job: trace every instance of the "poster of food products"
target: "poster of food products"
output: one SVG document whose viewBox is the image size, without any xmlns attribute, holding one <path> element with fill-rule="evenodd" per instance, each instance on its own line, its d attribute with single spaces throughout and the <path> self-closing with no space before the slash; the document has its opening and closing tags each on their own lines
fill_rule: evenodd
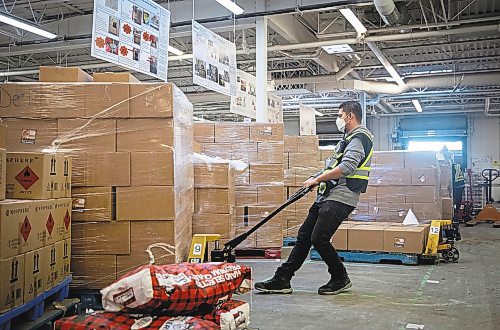
<svg viewBox="0 0 500 330">
<path fill-rule="evenodd" d="M 192 25 L 193 63 L 193 82 L 208 89 L 233 97 L 237 97 L 236 50 L 235 44 L 214 33 L 194 20 Z"/>
<path fill-rule="evenodd" d="M 271 93 L 268 93 L 268 121 L 271 123 L 282 123 L 283 121 L 283 117 L 282 98 Z"/>
<path fill-rule="evenodd" d="M 241 70 L 237 70 L 237 96 L 231 98 L 230 112 L 234 113 L 250 118 L 256 118 L 256 77 L 252 75 Z"/>
<path fill-rule="evenodd" d="M 167 81 L 170 12 L 152 0 L 95 0 L 93 16 L 93 40 L 91 50 L 93 56 L 154 77 L 164 81 Z"/>
</svg>

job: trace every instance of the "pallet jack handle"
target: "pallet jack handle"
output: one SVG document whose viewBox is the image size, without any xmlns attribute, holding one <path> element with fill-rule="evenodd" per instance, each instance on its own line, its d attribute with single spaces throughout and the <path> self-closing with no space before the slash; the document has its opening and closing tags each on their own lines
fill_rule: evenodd
<svg viewBox="0 0 500 330">
<path fill-rule="evenodd" d="M 484 179 L 485 179 L 487 192 L 486 200 L 486 204 L 491 204 L 493 203 L 492 192 L 492 184 L 500 175 L 500 171 L 496 169 L 492 169 L 491 168 L 487 169 L 484 169 L 481 174 Z"/>
</svg>

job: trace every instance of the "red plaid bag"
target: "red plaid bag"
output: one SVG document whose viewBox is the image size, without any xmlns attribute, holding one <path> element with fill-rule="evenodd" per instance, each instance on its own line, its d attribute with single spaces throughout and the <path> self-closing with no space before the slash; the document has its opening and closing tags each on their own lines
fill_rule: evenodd
<svg viewBox="0 0 500 330">
<path fill-rule="evenodd" d="M 82 315 L 65 318 L 56 321 L 54 329 L 57 330 L 136 330 L 142 329 L 157 330 L 212 330 L 219 329 L 219 326 L 210 321 L 192 317 L 147 316 L 141 315 L 134 315 L 122 313 L 97 312 L 90 315 Z"/>
<path fill-rule="evenodd" d="M 244 301 L 232 300 L 224 302 L 218 306 L 210 313 L 202 316 L 201 318 L 212 322 L 220 326 L 220 330 L 233 330 L 246 329 L 250 324 L 250 305 Z"/>
<path fill-rule="evenodd" d="M 181 263 L 177 264 L 159 266 L 155 265 L 143 266 L 126 275 L 113 284 L 101 290 L 103 307 L 107 311 L 116 312 L 120 311 L 158 314 L 162 313 L 175 316 L 191 314 L 203 305 L 216 305 L 218 301 L 230 299 L 233 293 L 243 293 L 251 290 L 251 268 L 233 263 Z"/>
</svg>

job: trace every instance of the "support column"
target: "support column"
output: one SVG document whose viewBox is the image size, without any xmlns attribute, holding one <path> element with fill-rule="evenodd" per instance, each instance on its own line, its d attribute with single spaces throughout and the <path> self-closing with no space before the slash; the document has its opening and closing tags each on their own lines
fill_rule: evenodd
<svg viewBox="0 0 500 330">
<path fill-rule="evenodd" d="M 267 97 L 267 38 L 268 34 L 267 25 L 267 17 L 260 17 L 256 19 L 256 122 L 268 122 Z"/>
<path fill-rule="evenodd" d="M 362 125 L 366 126 L 366 93 L 364 92 L 360 92 L 360 103 L 362 111 Z"/>
</svg>

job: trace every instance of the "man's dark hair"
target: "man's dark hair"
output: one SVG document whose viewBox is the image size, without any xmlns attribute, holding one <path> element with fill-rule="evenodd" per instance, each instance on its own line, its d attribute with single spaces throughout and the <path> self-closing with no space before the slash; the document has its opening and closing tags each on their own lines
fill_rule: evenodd
<svg viewBox="0 0 500 330">
<path fill-rule="evenodd" d="M 362 111 L 360 103 L 356 101 L 348 101 L 343 103 L 339 106 L 339 110 L 341 108 L 344 112 L 349 113 L 353 113 L 358 123 L 362 123 Z"/>
</svg>

